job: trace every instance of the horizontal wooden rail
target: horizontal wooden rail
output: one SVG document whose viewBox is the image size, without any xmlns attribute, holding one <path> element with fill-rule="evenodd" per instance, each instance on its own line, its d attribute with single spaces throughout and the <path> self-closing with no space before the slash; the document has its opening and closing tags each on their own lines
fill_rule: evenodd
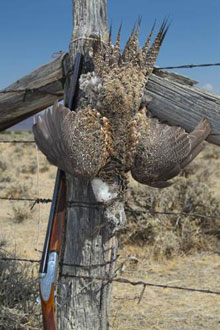
<svg viewBox="0 0 220 330">
<path fill-rule="evenodd" d="M 162 120 L 167 122 L 172 125 L 178 125 L 189 131 L 193 129 L 202 117 L 206 117 L 210 122 L 212 129 L 211 135 L 209 136 L 208 141 L 220 146 L 220 96 L 209 92 L 199 88 L 195 87 L 196 81 L 172 72 L 163 71 L 157 70 L 150 78 L 146 87 L 146 92 L 151 98 L 148 107 L 152 114 Z M 4 130 L 53 104 L 58 99 L 63 99 L 63 85 L 66 75 L 63 69 L 68 67 L 69 57 L 67 53 L 63 53 L 57 58 L 51 62 L 42 66 L 0 92 L 0 130 Z M 8 91 L 13 90 L 13 92 Z"/>
<path fill-rule="evenodd" d="M 214 94 L 199 88 L 168 79 L 169 78 L 164 78 L 154 75 L 152 75 L 149 80 L 146 89 L 147 94 L 151 97 L 148 107 L 152 114 L 162 120 L 167 122 L 171 125 L 178 125 L 191 132 L 198 123 L 203 116 L 208 119 L 211 125 L 212 129 L 211 133 L 207 140 L 212 143 L 220 145 L 220 95 Z"/>
<path fill-rule="evenodd" d="M 53 104 L 58 99 L 63 99 L 63 85 L 65 77 L 65 73 L 63 71 L 64 61 L 68 60 L 68 53 L 62 53 L 61 55 L 51 62 L 44 65 L 15 82 L 0 92 L 0 130 L 6 129 L 42 110 Z"/>
</svg>

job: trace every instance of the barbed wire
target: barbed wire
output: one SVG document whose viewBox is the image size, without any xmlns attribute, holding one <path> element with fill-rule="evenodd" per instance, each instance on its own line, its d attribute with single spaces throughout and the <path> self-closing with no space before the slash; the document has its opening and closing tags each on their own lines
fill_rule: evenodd
<svg viewBox="0 0 220 330">
<path fill-rule="evenodd" d="M 22 198 L 6 197 L 0 196 L 1 201 L 2 200 L 17 201 L 29 201 L 37 203 L 48 203 L 52 202 L 52 199 L 42 198 Z"/>
<path fill-rule="evenodd" d="M 0 90 L 0 94 L 17 93 L 24 93 L 25 95 L 29 93 L 36 93 L 48 95 L 59 96 L 57 97 L 63 96 L 63 92 L 58 93 L 54 92 L 47 91 L 40 89 L 43 87 L 35 87 L 37 88 L 32 88 L 14 89 L 10 89 Z M 189 69 L 201 67 L 205 67 L 220 66 L 220 63 L 203 63 L 199 64 L 188 64 L 173 66 L 156 67 L 153 69 L 157 71 L 159 70 L 163 70 L 182 69 Z M 65 78 L 68 76 L 69 72 L 67 74 L 62 77 Z"/>
<path fill-rule="evenodd" d="M 26 140 L 22 141 L 24 140 L 0 140 L 0 143 L 25 143 L 23 144 L 28 143 L 37 143 L 33 140 L 29 140 L 31 141 Z"/>
<path fill-rule="evenodd" d="M 104 207 L 105 205 L 104 203 L 100 202 L 91 202 L 81 201 L 71 200 L 73 201 L 68 201 L 67 200 L 66 205 L 68 208 L 75 207 L 90 208 L 94 208 L 96 209 L 98 207 Z"/>
<path fill-rule="evenodd" d="M 25 262 L 36 263 L 40 263 L 41 260 L 30 259 L 24 258 L 17 258 L 5 257 L 1 257 L 0 259 L 0 263 L 2 261 L 14 261 Z"/>
<path fill-rule="evenodd" d="M 36 204 L 41 204 L 39 203 L 44 204 L 51 203 L 52 201 L 52 199 L 44 198 L 22 198 L 6 197 L 0 196 L 0 200 L 15 201 L 26 201 L 33 202 L 33 204 L 30 209 L 32 210 L 33 208 Z"/>
<path fill-rule="evenodd" d="M 207 215 L 195 213 L 183 212 L 176 212 L 167 210 L 165 211 L 156 211 L 152 209 L 135 210 L 131 208 L 132 207 L 126 205 L 125 207 L 125 211 L 139 215 L 144 214 L 142 213 L 146 212 L 152 215 L 152 216 L 157 214 L 162 215 L 169 215 L 182 216 L 180 215 L 187 216 L 201 218 L 208 218 L 218 220 L 220 219 L 220 215 L 214 216 Z"/>
<path fill-rule="evenodd" d="M 194 68 L 203 67 L 220 66 L 220 63 L 207 63 L 203 64 L 190 64 L 174 66 L 159 67 L 155 67 L 154 70 L 160 70 L 177 69 Z"/>
<path fill-rule="evenodd" d="M 67 263 L 59 262 L 59 265 L 63 266 L 80 268 L 85 269 L 85 270 L 93 268 L 103 267 L 105 266 L 113 263 L 116 262 L 120 255 L 117 255 L 117 257 L 110 261 L 104 262 L 106 263 L 97 264 L 83 265 L 72 263 Z M 10 257 L 2 257 L 1 256 L 0 261 L 14 261 L 25 262 L 36 263 L 40 263 L 41 261 L 42 260 L 30 259 L 26 258 Z M 1 247 L 0 250 L 1 252 Z"/>
<path fill-rule="evenodd" d="M 143 290 L 144 289 L 148 286 L 161 288 L 166 289 L 173 289 L 186 291 L 197 292 L 208 294 L 211 294 L 220 295 L 220 291 L 216 291 L 207 289 L 192 288 L 179 286 L 175 286 L 163 284 L 159 284 L 148 282 L 147 282 L 140 280 L 133 280 L 133 281 L 126 278 L 116 277 L 111 278 L 105 277 L 89 276 L 79 275 L 75 275 L 66 273 L 66 274 L 61 273 L 60 275 L 63 277 L 70 278 L 75 278 L 79 279 L 90 280 L 105 281 L 110 283 L 115 282 L 117 282 L 125 284 L 129 284 L 133 286 L 139 286 L 139 285 L 143 286 Z M 140 294 L 143 296 L 143 293 Z"/>
<path fill-rule="evenodd" d="M 220 215 L 213 216 L 195 213 L 181 212 L 176 212 L 167 210 L 163 211 L 156 211 L 152 209 L 135 210 L 131 208 L 132 207 L 126 205 L 125 207 L 125 211 L 139 215 L 144 214 L 142 213 L 146 212 L 152 215 L 152 216 L 157 214 L 162 215 L 186 216 L 206 219 L 207 218 L 211 219 L 218 220 L 220 219 Z M 31 210 L 35 205 L 36 204 L 43 203 L 41 204 L 51 203 L 53 199 L 45 198 L 20 198 L 8 197 L 0 196 L 0 200 L 17 201 L 25 201 L 34 202 L 33 207 L 32 205 Z M 95 202 L 93 203 L 84 201 L 80 201 L 74 200 L 76 201 L 67 201 L 66 204 L 67 207 L 74 207 L 91 208 L 104 207 L 104 204 L 99 202 Z"/>
<path fill-rule="evenodd" d="M 199 214 L 195 213 L 181 212 L 165 211 L 161 211 L 147 210 L 148 212 L 149 213 L 153 215 L 155 214 L 168 215 L 178 215 L 176 216 L 180 215 L 193 217 L 202 218 L 206 218 L 218 220 L 220 219 L 220 215 L 218 216 L 214 216 Z"/>
<path fill-rule="evenodd" d="M 46 198 L 22 198 L 8 197 L 0 196 L 0 200 L 17 201 L 27 201 L 34 202 L 34 205 L 40 203 L 51 203 L 52 201 L 52 199 Z M 66 204 L 67 207 L 75 207 L 73 206 L 80 207 L 92 207 L 96 208 L 100 206 L 104 206 L 104 204 L 100 202 L 93 202 L 79 201 L 75 200 L 73 201 L 67 201 Z"/>
<path fill-rule="evenodd" d="M 70 278 L 89 280 L 104 281 L 109 283 L 116 282 L 123 284 L 128 284 L 134 286 L 143 286 L 143 288 L 139 297 L 139 299 L 138 303 L 140 303 L 141 299 L 143 298 L 144 292 L 147 286 L 152 287 L 167 289 L 182 290 L 182 291 L 195 292 L 207 294 L 211 294 L 220 295 L 220 291 L 217 291 L 208 289 L 194 288 L 179 286 L 174 286 L 166 284 L 159 284 L 150 282 L 146 282 L 142 280 L 130 280 L 126 278 L 118 277 L 113 277 L 113 278 L 93 276 L 81 275 L 75 275 L 67 273 L 61 273 L 60 275 L 61 277 Z M 78 267 L 86 269 L 104 266 L 113 262 L 113 261 L 111 261 L 102 264 L 86 265 L 71 264 L 65 263 L 60 263 L 60 265 L 76 267 Z M 17 261 L 21 262 L 40 263 L 40 260 L 29 259 L 23 258 L 18 258 L 2 257 L 1 259 L 0 257 L 0 262 L 3 261 Z M 117 256 L 114 261 L 118 258 L 120 256 Z"/>
<path fill-rule="evenodd" d="M 8 197 L 0 196 L 0 200 L 13 201 L 24 201 L 33 202 L 33 204 L 30 209 L 32 210 L 35 205 L 38 204 L 44 204 L 51 203 L 52 201 L 52 199 L 46 198 L 22 198 Z M 66 203 L 66 207 L 75 207 L 88 208 L 92 208 L 96 209 L 99 207 L 104 207 L 104 204 L 100 202 L 95 202 L 93 203 L 84 201 L 80 201 L 74 200 L 76 201 L 67 201 Z"/>
</svg>

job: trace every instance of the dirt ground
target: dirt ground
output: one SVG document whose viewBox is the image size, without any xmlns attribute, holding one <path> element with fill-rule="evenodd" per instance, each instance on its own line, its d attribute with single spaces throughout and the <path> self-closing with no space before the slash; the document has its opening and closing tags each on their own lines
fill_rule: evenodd
<svg viewBox="0 0 220 330">
<path fill-rule="evenodd" d="M 220 296 L 218 295 L 190 292 L 171 289 L 164 289 L 147 286 L 143 297 L 139 305 L 138 302 L 142 289 L 141 285 L 137 287 L 125 284 L 115 283 L 113 291 L 113 298 L 111 324 L 112 329 L 117 330 L 142 330 L 146 329 L 169 330 L 189 330 L 205 329 L 209 330 L 220 329 L 220 318 L 219 314 L 220 302 Z M 151 283 L 185 287 L 215 290 L 220 291 L 220 262 L 218 254 L 213 254 L 201 253 L 193 256 L 179 257 L 163 262 L 152 261 L 142 257 L 136 264 L 128 264 L 127 269 L 119 276 L 134 280 L 140 280 Z M 139 255 L 140 249 L 138 249 L 135 255 Z"/>
<path fill-rule="evenodd" d="M 26 198 L 31 198 L 35 199 L 39 197 L 48 199 L 52 199 L 53 189 L 53 185 L 56 173 L 56 168 L 50 165 L 42 153 L 38 151 L 34 144 L 0 144 L 1 151 L 0 170 L 0 195 L 5 197 Z M 34 202 L 24 201 L 11 201 L 1 200 L 1 211 L 0 218 L 1 234 L 7 242 L 6 249 L 20 256 L 27 258 L 39 259 L 43 246 L 45 232 L 47 224 L 50 207 L 50 203 L 46 204 L 36 204 L 31 211 Z M 33 141 L 33 136 L 31 133 L 25 132 L 22 135 L 14 133 L 1 135 L 0 140 L 18 140 Z"/>
<path fill-rule="evenodd" d="M 175 180 L 172 187 L 162 191 L 158 199 L 159 191 L 138 184 L 131 180 L 127 204 L 128 227 L 122 232 L 118 276 L 132 280 L 141 280 L 153 283 L 212 290 L 220 292 L 220 260 L 219 256 L 220 212 L 219 176 L 220 164 L 219 160 L 220 152 L 220 147 L 207 144 L 206 148 L 198 158 L 180 177 Z M 119 283 L 115 283 L 113 288 L 112 311 L 110 322 L 112 330 L 173 329 L 220 329 L 220 295 L 184 291 L 151 287 L 147 286 L 140 304 L 138 300 L 143 287 Z M 6 144 L 0 143 L 0 197 L 43 198 L 52 198 L 53 186 L 56 170 L 36 148 L 34 144 Z M 51 204 L 43 204 L 35 205 L 31 211 L 32 202 L 0 200 L 1 205 L 0 222 L 0 241 L 4 243 L 4 249 L 13 253 L 18 257 L 40 259 Z M 0 135 L 0 140 L 33 140 L 32 134 L 27 132 L 18 134 L 14 133 Z M 167 209 L 173 212 L 185 211 L 188 215 L 172 216 L 157 215 L 155 212 Z M 192 217 L 191 213 L 215 216 L 217 219 Z"/>
</svg>

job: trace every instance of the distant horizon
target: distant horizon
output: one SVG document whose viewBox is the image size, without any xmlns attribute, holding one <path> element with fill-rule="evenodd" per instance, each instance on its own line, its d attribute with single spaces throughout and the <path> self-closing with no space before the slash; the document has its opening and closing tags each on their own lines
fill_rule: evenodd
<svg viewBox="0 0 220 330">
<path fill-rule="evenodd" d="M 7 130 L 14 131 L 32 131 L 33 120 L 33 116 L 30 117 L 22 121 L 21 122 L 14 125 L 7 129 Z"/>
</svg>

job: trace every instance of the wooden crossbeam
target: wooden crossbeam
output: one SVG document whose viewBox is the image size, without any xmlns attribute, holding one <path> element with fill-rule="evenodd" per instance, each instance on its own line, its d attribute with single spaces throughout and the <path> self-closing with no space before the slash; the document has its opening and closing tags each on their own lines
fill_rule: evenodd
<svg viewBox="0 0 220 330">
<path fill-rule="evenodd" d="M 208 139 L 209 142 L 220 145 L 220 96 L 201 89 L 194 86 L 196 81 L 181 75 L 170 72 L 157 70 L 150 78 L 146 87 L 146 91 L 151 98 L 148 108 L 154 115 L 172 125 L 178 125 L 190 131 L 194 128 L 199 121 L 201 117 L 206 117 L 210 121 L 212 128 L 212 132 Z M 69 58 L 68 53 L 63 53 L 53 61 L 40 67 L 28 75 L 9 86 L 0 93 L 0 130 L 3 130 L 50 106 L 58 99 L 63 99 L 64 89 L 63 85 L 67 72 L 65 72 Z M 14 92 L 9 93 L 10 89 Z"/>
<path fill-rule="evenodd" d="M 68 53 L 62 53 L 60 56 L 51 62 L 44 65 L 38 68 L 34 71 L 15 82 L 0 92 L 0 131 L 8 128 L 42 110 L 50 106 L 58 99 L 63 99 L 65 74 L 64 69 L 64 63 L 69 60 L 67 59 Z"/>
</svg>

